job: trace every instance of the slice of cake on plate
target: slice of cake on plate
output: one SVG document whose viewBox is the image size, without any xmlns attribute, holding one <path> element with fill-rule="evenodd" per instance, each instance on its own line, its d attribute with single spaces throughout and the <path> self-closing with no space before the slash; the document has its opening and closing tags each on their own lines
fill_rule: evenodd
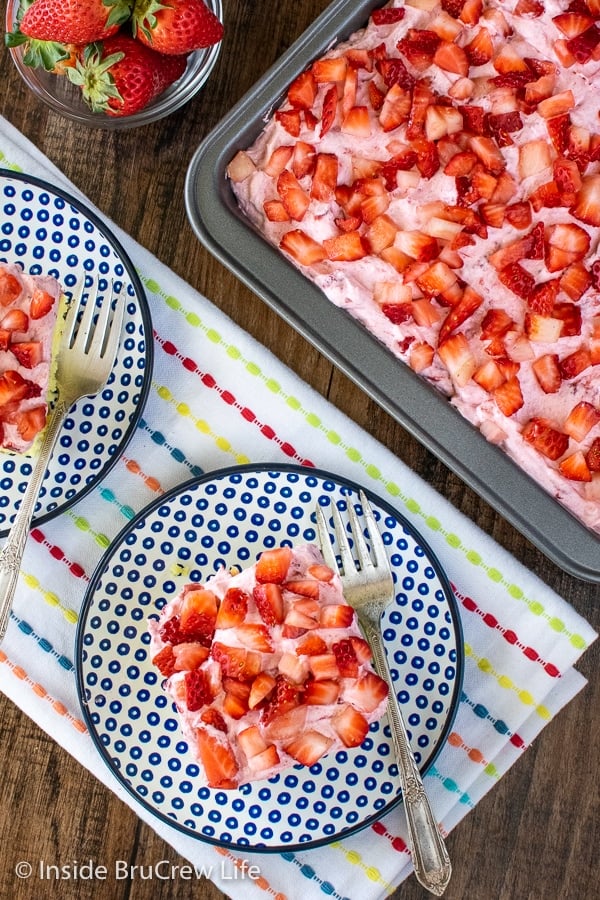
<svg viewBox="0 0 600 900">
<path fill-rule="evenodd" d="M 0 445 L 2 449 L 23 453 L 29 450 L 46 423 L 49 387 L 51 379 L 53 341 L 62 286 L 52 276 L 36 276 L 25 273 L 17 265 L 0 264 Z"/>
<path fill-rule="evenodd" d="M 311 767 L 326 754 L 361 745 L 371 724 L 383 715 L 387 702 L 388 686 L 372 669 L 370 647 L 361 636 L 353 609 L 345 602 L 339 578 L 325 563 L 316 545 L 266 549 L 254 565 L 235 574 L 222 569 L 204 584 L 188 584 L 162 610 L 159 618 L 150 620 L 151 659 L 165 678 L 165 689 L 177 706 L 183 732 L 202 767 L 204 782 L 214 788 L 230 789 L 253 780 L 268 778 L 297 763 Z"/>
</svg>

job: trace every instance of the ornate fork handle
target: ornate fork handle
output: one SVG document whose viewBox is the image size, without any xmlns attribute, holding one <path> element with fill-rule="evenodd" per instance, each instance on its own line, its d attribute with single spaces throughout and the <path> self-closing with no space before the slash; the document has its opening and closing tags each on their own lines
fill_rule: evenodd
<svg viewBox="0 0 600 900">
<path fill-rule="evenodd" d="M 451 863 L 443 840 L 429 803 L 418 768 L 413 757 L 404 723 L 394 691 L 390 689 L 387 707 L 393 741 L 399 768 L 400 779 L 412 851 L 414 870 L 418 881 L 434 895 L 441 896 L 448 885 L 451 875 Z M 366 609 L 361 609 L 357 614 L 366 638 L 372 648 L 375 667 L 380 675 L 385 678 L 391 687 L 392 681 L 379 626 L 370 622 Z"/>
<path fill-rule="evenodd" d="M 69 409 L 69 404 L 64 400 L 58 399 L 50 415 L 40 451 L 28 484 L 4 547 L 0 553 L 0 643 L 3 639 L 7 629 L 15 590 L 17 583 L 22 559 L 37 499 L 54 446 L 65 417 Z"/>
</svg>

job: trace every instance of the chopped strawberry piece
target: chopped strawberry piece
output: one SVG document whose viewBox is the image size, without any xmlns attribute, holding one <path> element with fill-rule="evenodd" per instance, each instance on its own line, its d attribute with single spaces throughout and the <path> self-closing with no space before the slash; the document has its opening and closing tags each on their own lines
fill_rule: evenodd
<svg viewBox="0 0 600 900">
<path fill-rule="evenodd" d="M 600 175 L 595 174 L 583 177 L 581 187 L 576 196 L 575 202 L 571 208 L 570 211 L 573 216 L 584 223 L 596 226 L 600 226 Z"/>
<path fill-rule="evenodd" d="M 222 701 L 223 712 L 229 717 L 235 720 L 240 720 L 248 713 L 249 707 L 248 703 L 249 695 L 240 695 L 238 692 L 226 691 Z"/>
<path fill-rule="evenodd" d="M 442 41 L 436 48 L 433 58 L 433 63 L 443 70 L 455 74 L 465 77 L 468 74 L 470 61 L 468 56 L 464 49 L 454 42 L 448 41 Z"/>
<path fill-rule="evenodd" d="M 42 341 L 22 341 L 20 342 L 11 342 L 9 346 L 11 351 L 16 358 L 19 364 L 25 368 L 32 369 L 43 361 L 44 355 Z"/>
<path fill-rule="evenodd" d="M 383 101 L 379 114 L 379 122 L 382 128 L 386 132 L 390 132 L 402 125 L 408 122 L 412 107 L 413 101 L 410 91 L 403 87 L 399 83 L 394 82 L 385 95 Z"/>
<path fill-rule="evenodd" d="M 199 667 L 209 656 L 209 649 L 206 647 L 196 642 L 180 642 L 173 647 L 174 665 L 175 671 L 190 671 Z"/>
<path fill-rule="evenodd" d="M 224 738 L 218 738 L 203 729 L 197 729 L 197 744 L 198 754 L 206 775 L 207 781 L 210 787 L 218 789 L 236 788 L 236 779 L 239 769 L 234 753 L 228 741 Z"/>
<path fill-rule="evenodd" d="M 600 437 L 595 438 L 586 454 L 586 462 L 590 472 L 600 472 Z"/>
<path fill-rule="evenodd" d="M 397 48 L 407 59 L 413 67 L 419 71 L 423 72 L 432 64 L 435 53 L 441 40 L 435 32 L 424 29 L 413 29 L 409 30 L 406 36 L 400 39 L 397 43 Z"/>
<path fill-rule="evenodd" d="M 302 579 L 287 582 L 283 585 L 285 589 L 295 594 L 316 600 L 319 598 L 320 590 L 318 580 L 312 579 Z"/>
<path fill-rule="evenodd" d="M 578 64 L 582 65 L 589 61 L 593 56 L 600 41 L 600 29 L 595 22 L 583 32 L 567 40 L 567 49 L 573 56 Z"/>
<path fill-rule="evenodd" d="M 173 647 L 170 645 L 166 645 L 153 657 L 152 664 L 157 667 L 163 676 L 168 677 L 173 674 L 175 670 L 174 666 L 175 660 L 173 652 Z"/>
<path fill-rule="evenodd" d="M 388 688 L 387 684 L 384 680 L 374 673 L 368 672 L 362 676 L 355 682 L 351 683 L 349 687 L 343 692 L 344 699 L 360 710 L 366 713 L 372 712 L 388 697 Z"/>
<path fill-rule="evenodd" d="M 252 725 L 238 732 L 238 739 L 239 745 L 242 751 L 248 759 L 264 751 L 267 747 L 267 743 L 262 735 L 258 725 Z"/>
<path fill-rule="evenodd" d="M 308 657 L 310 672 L 315 680 L 334 680 L 340 678 L 340 672 L 337 665 L 336 655 L 332 652 L 327 652 L 322 654 L 313 654 Z"/>
<path fill-rule="evenodd" d="M 592 428 L 600 422 L 600 409 L 586 401 L 581 401 L 574 406 L 569 413 L 563 425 L 564 431 L 572 437 L 575 441 L 580 442 L 584 439 Z"/>
<path fill-rule="evenodd" d="M 308 705 L 330 705 L 335 704 L 340 694 L 341 686 L 339 680 L 314 680 L 307 683 L 303 697 L 304 702 Z"/>
<path fill-rule="evenodd" d="M 559 319 L 562 323 L 561 337 L 573 337 L 581 334 L 582 320 L 581 308 L 572 303 L 564 302 L 560 302 L 555 304 L 552 310 L 552 315 L 555 319 Z"/>
<path fill-rule="evenodd" d="M 55 298 L 46 291 L 36 287 L 34 288 L 31 300 L 29 313 L 31 318 L 35 320 L 39 320 L 48 314 L 54 305 Z"/>
<path fill-rule="evenodd" d="M 560 431 L 553 426 L 546 420 L 540 417 L 532 417 L 525 425 L 522 432 L 523 438 L 545 456 L 552 460 L 557 460 L 564 454 L 567 449 L 569 441 L 568 435 Z"/>
<path fill-rule="evenodd" d="M 340 675 L 343 677 L 357 678 L 358 674 L 358 658 L 351 638 L 346 638 L 333 644 L 332 649 Z"/>
<path fill-rule="evenodd" d="M 560 368 L 564 379 L 571 379 L 576 377 L 591 365 L 591 358 L 589 349 L 583 345 L 582 347 L 565 357 L 560 362 Z"/>
<path fill-rule="evenodd" d="M 243 646 L 256 651 L 266 653 L 272 652 L 274 648 L 270 633 L 266 625 L 257 623 L 245 623 L 235 628 L 235 635 Z"/>
<path fill-rule="evenodd" d="M 275 114 L 275 118 L 290 135 L 294 137 L 298 137 L 301 130 L 301 114 L 299 109 L 292 110 L 278 110 Z"/>
<path fill-rule="evenodd" d="M 220 603 L 216 618 L 216 628 L 231 628 L 242 624 L 247 614 L 250 600 L 250 595 L 246 592 L 238 588 L 229 588 Z"/>
<path fill-rule="evenodd" d="M 341 129 L 342 133 L 354 136 L 358 138 L 368 138 L 371 133 L 371 121 L 368 108 L 367 106 L 352 106 L 345 115 L 341 124 Z"/>
<path fill-rule="evenodd" d="M 519 380 L 516 376 L 507 380 L 492 391 L 494 399 L 499 409 L 505 416 L 509 417 L 523 407 L 524 400 Z"/>
<path fill-rule="evenodd" d="M 24 310 L 17 308 L 11 308 L 2 317 L 0 321 L 0 329 L 12 334 L 13 332 L 26 333 L 29 327 L 29 318 Z"/>
<path fill-rule="evenodd" d="M 277 179 L 277 192 L 289 216 L 293 220 L 298 221 L 302 220 L 310 203 L 310 199 L 308 195 L 301 186 L 298 180 L 292 171 L 284 169 Z"/>
<path fill-rule="evenodd" d="M 314 170 L 316 155 L 315 145 L 300 140 L 295 142 L 291 162 L 291 167 L 294 174 L 299 179 L 307 175 L 311 175 Z"/>
<path fill-rule="evenodd" d="M 484 27 L 480 27 L 474 34 L 470 41 L 464 48 L 466 54 L 469 62 L 473 66 L 478 66 L 483 65 L 491 60 L 494 53 L 494 48 L 492 38 L 489 30 Z"/>
<path fill-rule="evenodd" d="M 471 378 L 477 367 L 477 362 L 470 348 L 468 340 L 461 331 L 453 334 L 438 347 L 438 354 L 455 383 L 460 386 L 464 386 Z"/>
<path fill-rule="evenodd" d="M 578 301 L 592 284 L 592 278 L 590 273 L 582 262 L 573 262 L 562 273 L 560 277 L 560 287 L 562 291 L 568 295 L 571 300 Z"/>
<path fill-rule="evenodd" d="M 281 674 L 276 677 L 276 683 L 263 708 L 261 714 L 261 720 L 265 725 L 270 723 L 275 719 L 291 710 L 299 705 L 301 696 L 301 692 L 299 686 L 291 682 Z"/>
<path fill-rule="evenodd" d="M 305 732 L 292 741 L 287 744 L 284 749 L 291 756 L 298 762 L 308 767 L 312 766 L 327 753 L 333 742 L 332 738 L 327 737 L 321 733 L 315 730 L 311 730 Z"/>
<path fill-rule="evenodd" d="M 307 70 L 299 75 L 292 83 L 288 90 L 288 100 L 292 107 L 299 109 L 311 110 L 316 99 L 317 85 L 311 70 Z"/>
<path fill-rule="evenodd" d="M 530 309 L 542 315 L 549 315 L 553 310 L 559 290 L 559 279 L 552 279 L 540 284 L 535 285 L 529 294 L 522 298 L 527 300 Z"/>
<path fill-rule="evenodd" d="M 9 403 L 27 398 L 39 396 L 41 392 L 39 385 L 29 380 L 22 377 L 17 371 L 9 369 L 0 375 L 0 408 Z"/>
<path fill-rule="evenodd" d="M 217 613 L 217 599 L 213 592 L 202 588 L 198 589 L 190 588 L 184 594 L 180 615 L 179 629 L 186 641 L 195 640 L 205 646 L 209 646 L 214 633 Z"/>
<path fill-rule="evenodd" d="M 341 234 L 324 240 L 323 246 L 329 259 L 333 261 L 349 261 L 361 259 L 366 255 L 366 250 L 360 232 L 356 231 Z"/>
<path fill-rule="evenodd" d="M 350 705 L 347 705 L 332 717 L 332 725 L 338 735 L 346 747 L 357 747 L 362 744 L 368 732 L 369 728 L 368 722 L 362 714 Z"/>
<path fill-rule="evenodd" d="M 236 647 L 231 647 L 215 640 L 211 648 L 211 655 L 215 661 L 219 663 L 223 675 L 243 682 L 252 681 L 261 670 L 261 654 L 255 651 Z"/>
<path fill-rule="evenodd" d="M 284 205 L 280 200 L 273 199 L 264 202 L 263 207 L 266 216 L 269 221 L 278 222 L 283 222 L 290 221 L 290 217 Z"/>
<path fill-rule="evenodd" d="M 345 56 L 329 57 L 316 60 L 312 66 L 312 72 L 316 83 L 343 82 L 346 76 L 347 66 L 347 61 Z"/>
<path fill-rule="evenodd" d="M 263 584 L 258 584 L 253 591 L 253 598 L 260 616 L 265 624 L 271 625 L 283 622 L 284 614 L 283 601 L 283 597 L 280 585 L 268 582 Z"/>
<path fill-rule="evenodd" d="M 590 482 L 592 479 L 592 474 L 588 466 L 585 454 L 580 449 L 559 462 L 559 469 L 564 476 L 570 480 L 581 482 Z"/>
<path fill-rule="evenodd" d="M 518 263 L 514 263 L 500 270 L 498 276 L 501 282 L 511 291 L 523 299 L 528 299 L 534 289 L 535 283 L 533 276 Z"/>
<path fill-rule="evenodd" d="M 186 695 L 186 704 L 190 711 L 196 711 L 212 702 L 214 697 L 210 682 L 206 673 L 203 669 L 195 669 L 185 673 L 184 679 Z"/>
<path fill-rule="evenodd" d="M 491 308 L 487 311 L 481 323 L 481 340 L 486 340 L 492 337 L 497 337 L 506 333 L 514 324 L 512 319 L 504 309 Z"/>
<path fill-rule="evenodd" d="M 321 117 L 320 137 L 323 138 L 333 125 L 337 114 L 338 98 L 338 94 L 337 87 L 334 85 L 327 90 L 323 102 Z"/>
<path fill-rule="evenodd" d="M 11 306 L 21 294 L 22 290 L 21 285 L 17 277 L 0 267 L 0 306 L 4 307 Z"/>
<path fill-rule="evenodd" d="M 280 585 L 285 581 L 292 557 L 292 551 L 287 545 L 269 550 L 264 550 L 261 554 L 256 565 L 255 576 L 257 581 L 262 584 L 271 583 Z"/>
<path fill-rule="evenodd" d="M 405 15 L 405 10 L 402 6 L 395 8 L 387 8 L 372 10 L 371 17 L 374 24 L 379 26 L 382 25 L 397 23 L 403 19 Z"/>
<path fill-rule="evenodd" d="M 298 644 L 295 651 L 297 655 L 319 655 L 327 652 L 327 645 L 321 636 L 317 634 L 307 634 Z"/>
<path fill-rule="evenodd" d="M 558 391 L 562 382 L 562 376 L 560 371 L 558 354 L 544 354 L 536 359 L 532 364 L 533 371 L 540 386 L 545 393 L 554 393 Z"/>
<path fill-rule="evenodd" d="M 329 604 L 321 608 L 320 619 L 320 625 L 324 628 L 346 628 L 350 626 L 354 618 L 354 610 L 348 604 Z"/>
<path fill-rule="evenodd" d="M 318 153 L 315 158 L 315 162 L 310 195 L 314 199 L 324 201 L 330 200 L 334 193 L 337 184 L 338 172 L 338 159 L 334 154 Z"/>
<path fill-rule="evenodd" d="M 218 710 L 212 707 L 208 707 L 202 711 L 201 716 L 202 722 L 222 732 L 227 732 L 227 726 L 223 717 Z"/>
<path fill-rule="evenodd" d="M 248 703 L 249 709 L 255 709 L 267 699 L 276 685 L 276 678 L 267 672 L 260 672 L 252 682 L 248 699 Z"/>
<path fill-rule="evenodd" d="M 304 266 L 311 266 L 327 258 L 324 247 L 299 228 L 286 232 L 283 236 L 280 243 L 280 248 L 291 256 L 299 263 Z"/>
<path fill-rule="evenodd" d="M 483 297 L 467 285 L 459 302 L 451 308 L 442 325 L 439 335 L 439 340 L 441 344 L 458 328 L 468 319 L 470 318 L 483 302 Z"/>
</svg>

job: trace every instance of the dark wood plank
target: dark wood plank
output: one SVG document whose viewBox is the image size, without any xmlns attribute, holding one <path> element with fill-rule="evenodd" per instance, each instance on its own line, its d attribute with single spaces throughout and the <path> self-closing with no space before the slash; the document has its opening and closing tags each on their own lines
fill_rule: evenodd
<svg viewBox="0 0 600 900">
<path fill-rule="evenodd" d="M 0 112 L 34 142 L 109 217 L 273 351 L 299 375 L 404 460 L 600 629 L 599 590 L 560 571 L 348 380 L 247 290 L 199 245 L 187 220 L 183 199 L 184 172 L 198 144 L 224 114 L 328 4 L 323 0 L 281 0 L 276 4 L 226 2 L 226 37 L 218 64 L 204 90 L 183 110 L 157 124 L 119 134 L 79 128 L 43 108 L 26 92 L 4 48 L 0 49 Z M 455 875 L 445 896 L 450 900 L 466 898 L 593 900 L 600 886 L 597 857 L 600 840 L 597 785 L 600 691 L 598 684 L 599 650 L 593 646 L 579 666 L 591 682 L 448 839 Z M 92 862 L 113 872 L 116 864 L 134 867 L 130 878 L 60 881 L 60 895 L 66 900 L 102 898 L 152 900 L 176 896 L 180 900 L 210 900 L 235 895 L 235 884 L 217 879 L 217 887 L 209 881 L 143 879 L 142 873 L 164 859 L 175 867 L 187 864 L 126 806 L 0 694 L 0 766 L 3 773 L 0 801 L 0 897 L 29 900 L 49 895 L 53 886 L 35 876 L 20 880 L 14 872 L 18 861 L 29 861 L 34 867 Z M 423 900 L 427 895 L 412 878 L 392 895 L 397 900 Z M 264 11 L 268 10 L 269 28 L 265 30 Z"/>
</svg>

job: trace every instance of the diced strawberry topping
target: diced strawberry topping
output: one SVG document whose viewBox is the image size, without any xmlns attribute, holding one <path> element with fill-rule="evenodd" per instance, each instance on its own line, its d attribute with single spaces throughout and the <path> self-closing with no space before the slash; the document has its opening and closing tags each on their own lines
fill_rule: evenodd
<svg viewBox="0 0 600 900">
<path fill-rule="evenodd" d="M 230 588 L 226 593 L 219 605 L 215 623 L 215 628 L 230 628 L 235 627 L 243 623 L 247 614 L 251 598 L 248 593 L 238 588 Z"/>
<path fill-rule="evenodd" d="M 302 734 L 285 746 L 285 751 L 298 762 L 308 767 L 314 765 L 323 755 L 327 753 L 334 740 L 315 730 L 310 730 Z"/>
<path fill-rule="evenodd" d="M 301 695 L 299 686 L 291 682 L 282 675 L 277 675 L 275 686 L 270 694 L 261 712 L 261 721 L 266 725 L 270 723 L 278 717 L 298 706 L 300 702 Z"/>
<path fill-rule="evenodd" d="M 163 676 L 168 677 L 175 671 L 174 666 L 175 660 L 173 652 L 173 648 L 170 644 L 163 647 L 152 659 L 152 664 L 157 667 Z"/>
<path fill-rule="evenodd" d="M 40 319 L 47 315 L 53 307 L 55 301 L 53 296 L 48 293 L 48 292 L 36 287 L 34 288 L 31 300 L 29 313 L 31 318 L 35 320 Z"/>
<path fill-rule="evenodd" d="M 211 647 L 211 654 L 214 660 L 219 663 L 223 676 L 228 676 L 243 682 L 252 681 L 261 670 L 261 655 L 256 651 L 233 647 L 214 641 Z"/>
<path fill-rule="evenodd" d="M 332 721 L 332 725 L 340 738 L 346 747 L 356 747 L 362 744 L 369 730 L 369 726 L 365 717 L 351 705 L 347 705 L 333 716 Z"/>
<path fill-rule="evenodd" d="M 270 550 L 264 550 L 261 554 L 257 562 L 255 572 L 256 581 L 262 584 L 267 583 L 271 583 L 281 585 L 286 579 L 292 557 L 292 551 L 287 545 Z"/>
<path fill-rule="evenodd" d="M 522 432 L 523 438 L 545 456 L 552 460 L 557 460 L 564 454 L 567 449 L 569 441 L 568 435 L 560 431 L 543 418 L 538 417 L 534 417 L 525 424 Z"/>
<path fill-rule="evenodd" d="M 233 788 L 237 786 L 236 779 L 239 769 L 234 753 L 228 741 L 224 738 L 218 738 L 203 729 L 197 729 L 197 745 L 198 753 L 204 769 L 209 787 L 223 789 Z"/>
<path fill-rule="evenodd" d="M 267 626 L 283 622 L 284 614 L 283 601 L 283 597 L 280 585 L 268 582 L 268 583 L 256 585 L 253 591 L 253 598 L 260 616 Z"/>
<path fill-rule="evenodd" d="M 214 698 L 211 686 L 208 678 L 204 670 L 200 669 L 186 672 L 184 678 L 185 682 L 186 700 L 187 707 L 192 711 L 197 711 L 207 704 L 211 703 Z"/>
<path fill-rule="evenodd" d="M 0 267 L 0 306 L 5 307 L 11 306 L 20 295 L 22 291 L 21 285 L 18 279 L 11 273 Z"/>
</svg>

